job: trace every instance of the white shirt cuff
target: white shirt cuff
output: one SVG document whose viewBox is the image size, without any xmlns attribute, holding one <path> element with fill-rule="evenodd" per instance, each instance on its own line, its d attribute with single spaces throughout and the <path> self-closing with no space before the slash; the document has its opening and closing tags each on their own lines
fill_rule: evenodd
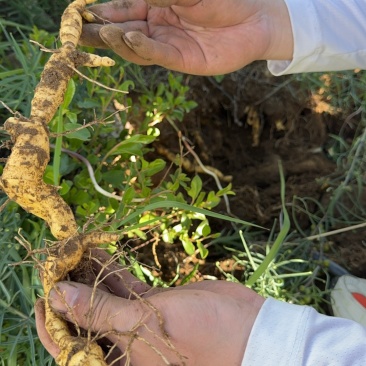
<svg viewBox="0 0 366 366">
<path fill-rule="evenodd" d="M 293 365 L 300 366 L 366 366 L 366 328 L 350 320 L 322 315 L 318 313 L 311 307 L 291 304 L 268 298 L 260 310 L 250 335 L 241 366 L 288 366 Z"/>
<path fill-rule="evenodd" d="M 293 59 L 288 61 L 268 61 L 268 67 L 271 73 L 277 76 L 287 74 L 305 72 L 330 71 L 346 70 L 358 68 L 366 69 L 366 0 L 285 0 L 289 12 L 294 38 L 294 50 Z"/>
</svg>

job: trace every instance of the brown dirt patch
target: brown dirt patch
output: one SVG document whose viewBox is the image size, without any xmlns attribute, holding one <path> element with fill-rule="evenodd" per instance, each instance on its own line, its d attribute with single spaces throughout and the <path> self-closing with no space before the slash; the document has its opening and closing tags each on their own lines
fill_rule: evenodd
<svg viewBox="0 0 366 366">
<path fill-rule="evenodd" d="M 295 79 L 290 77 L 275 77 L 269 74 L 264 63 L 256 63 L 239 72 L 232 74 L 219 83 L 213 78 L 188 77 L 192 97 L 200 106 L 187 115 L 180 127 L 185 135 L 195 144 L 195 150 L 203 162 L 218 169 L 225 175 L 233 176 L 232 184 L 236 195 L 230 198 L 231 212 L 242 219 L 270 228 L 280 213 L 280 182 L 278 166 L 278 159 L 282 161 L 286 179 L 286 202 L 291 203 L 294 197 L 307 198 L 309 203 L 308 209 L 311 214 L 319 208 L 310 202 L 327 202 L 330 198 L 327 187 L 322 179 L 335 171 L 336 165 L 327 154 L 327 149 L 330 139 L 329 134 L 337 134 L 344 122 L 344 115 L 334 114 L 330 107 L 320 98 L 316 99 L 307 90 L 301 90 Z M 204 262 L 196 258 L 187 258 L 179 246 L 159 245 L 157 249 L 157 258 L 163 269 L 157 272 L 167 281 L 174 279 L 179 262 L 181 276 L 188 274 L 198 262 L 199 271 L 193 280 L 201 280 L 208 276 L 223 278 L 215 263 L 224 268 L 226 266 L 229 272 L 233 270 L 231 260 L 214 253 Z M 363 240 L 365 231 L 358 231 L 352 234 L 348 233 L 332 237 L 332 259 L 356 275 L 366 277 L 366 246 Z M 161 128 L 160 143 L 175 154 L 180 152 L 176 132 L 167 124 Z M 297 225 L 305 232 L 310 233 L 312 228 L 309 216 L 298 211 L 296 215 Z M 153 266 L 157 263 L 147 250 L 142 252 L 140 259 L 144 262 Z M 212 178 L 201 175 L 205 182 L 205 190 L 217 189 Z M 216 230 L 223 230 L 228 224 L 215 222 Z M 224 212 L 224 205 L 218 208 Z M 235 267 L 235 271 L 243 270 Z"/>
</svg>

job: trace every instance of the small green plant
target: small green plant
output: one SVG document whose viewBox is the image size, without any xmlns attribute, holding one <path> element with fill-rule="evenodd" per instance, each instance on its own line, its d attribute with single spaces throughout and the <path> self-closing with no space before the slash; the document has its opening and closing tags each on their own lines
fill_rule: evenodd
<svg viewBox="0 0 366 366">
<path fill-rule="evenodd" d="M 225 245 L 227 251 L 232 253 L 232 259 L 234 260 L 233 271 L 237 268 L 243 269 L 242 277 L 238 278 L 232 274 L 223 271 L 217 262 L 217 267 L 228 280 L 235 282 L 240 282 L 251 288 L 264 297 L 271 297 L 292 303 L 312 306 L 320 312 L 324 312 L 325 296 L 329 288 L 328 274 L 325 266 L 321 266 L 312 257 L 313 246 L 309 246 L 307 240 L 297 239 L 294 243 L 289 242 L 291 225 L 285 202 L 285 180 L 281 163 L 279 165 L 281 184 L 281 199 L 282 207 L 279 232 L 275 235 L 276 221 L 267 242 L 261 243 L 255 243 L 248 245 L 243 233 L 239 230 L 240 243 L 243 247 Z M 225 244 L 225 237 L 220 237 L 219 241 Z M 228 240 L 233 242 L 233 236 Z M 323 288 L 319 288 L 321 283 Z"/>
</svg>

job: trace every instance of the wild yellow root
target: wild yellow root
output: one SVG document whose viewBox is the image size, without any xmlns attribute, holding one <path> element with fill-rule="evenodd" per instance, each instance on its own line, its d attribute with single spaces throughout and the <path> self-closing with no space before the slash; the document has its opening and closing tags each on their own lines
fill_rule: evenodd
<svg viewBox="0 0 366 366">
<path fill-rule="evenodd" d="M 94 233 L 76 236 L 60 242 L 56 250 L 51 251 L 44 265 L 43 274 L 43 285 L 45 294 L 46 328 L 54 342 L 59 346 L 61 352 L 56 361 L 59 365 L 76 366 L 82 365 L 91 366 L 99 366 L 106 365 L 103 353 L 99 346 L 89 339 L 71 336 L 65 321 L 53 312 L 49 305 L 48 294 L 55 285 L 56 282 L 60 280 L 79 263 L 86 249 L 94 247 L 105 242 L 118 240 L 118 235 L 106 233 Z"/>
<path fill-rule="evenodd" d="M 81 33 L 82 21 L 82 15 L 86 4 L 94 2 L 94 0 L 75 0 L 65 11 L 61 21 L 60 35 L 62 47 L 51 56 L 45 67 L 31 104 L 31 114 L 29 119 L 9 118 L 4 125 L 5 129 L 11 134 L 14 145 L 12 152 L 0 180 L 0 188 L 4 190 L 11 199 L 15 201 L 26 210 L 44 219 L 49 225 L 54 236 L 58 239 L 64 239 L 76 234 L 77 227 L 70 209 L 57 194 L 55 187 L 44 184 L 42 179 L 45 168 L 49 161 L 49 143 L 47 126 L 63 101 L 64 95 L 69 81 L 75 72 L 72 70 L 82 65 L 95 67 L 100 66 L 114 66 L 114 61 L 108 58 L 81 52 L 76 49 L 77 43 Z"/>
<path fill-rule="evenodd" d="M 53 53 L 46 65 L 32 101 L 30 117 L 11 117 L 5 122 L 4 126 L 11 136 L 14 145 L 0 180 L 0 187 L 11 199 L 15 201 L 27 211 L 45 220 L 50 227 L 52 233 L 60 242 L 51 250 L 43 268 L 43 283 L 46 302 L 46 327 L 51 337 L 61 350 L 57 363 L 62 366 L 99 366 L 106 365 L 102 351 L 98 345 L 90 340 L 71 336 L 64 320 L 51 311 L 48 300 L 50 290 L 54 287 L 56 282 L 64 278 L 67 273 L 75 268 L 80 261 L 85 250 L 99 244 L 118 240 L 118 235 L 96 232 L 83 235 L 78 234 L 76 221 L 70 208 L 57 193 L 57 188 L 43 183 L 43 176 L 49 160 L 49 136 L 47 126 L 63 101 L 68 82 L 73 75 L 75 68 L 83 65 L 93 67 L 114 65 L 114 61 L 108 58 L 81 52 L 76 49 L 82 29 L 82 15 L 85 10 L 85 6 L 96 0 L 76 0 L 67 7 L 62 17 L 60 30 L 61 48 Z"/>
</svg>

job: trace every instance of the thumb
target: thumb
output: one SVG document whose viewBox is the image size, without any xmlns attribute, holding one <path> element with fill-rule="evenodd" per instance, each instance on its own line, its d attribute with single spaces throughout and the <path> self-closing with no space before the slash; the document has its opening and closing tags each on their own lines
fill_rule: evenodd
<svg viewBox="0 0 366 366">
<path fill-rule="evenodd" d="M 140 302 L 120 298 L 96 288 L 91 288 L 86 285 L 73 282 L 60 282 L 51 290 L 49 299 L 52 309 L 61 314 L 69 321 L 84 329 L 89 329 L 100 334 L 107 333 L 124 333 L 131 329 L 141 319 L 143 312 Z"/>
</svg>

